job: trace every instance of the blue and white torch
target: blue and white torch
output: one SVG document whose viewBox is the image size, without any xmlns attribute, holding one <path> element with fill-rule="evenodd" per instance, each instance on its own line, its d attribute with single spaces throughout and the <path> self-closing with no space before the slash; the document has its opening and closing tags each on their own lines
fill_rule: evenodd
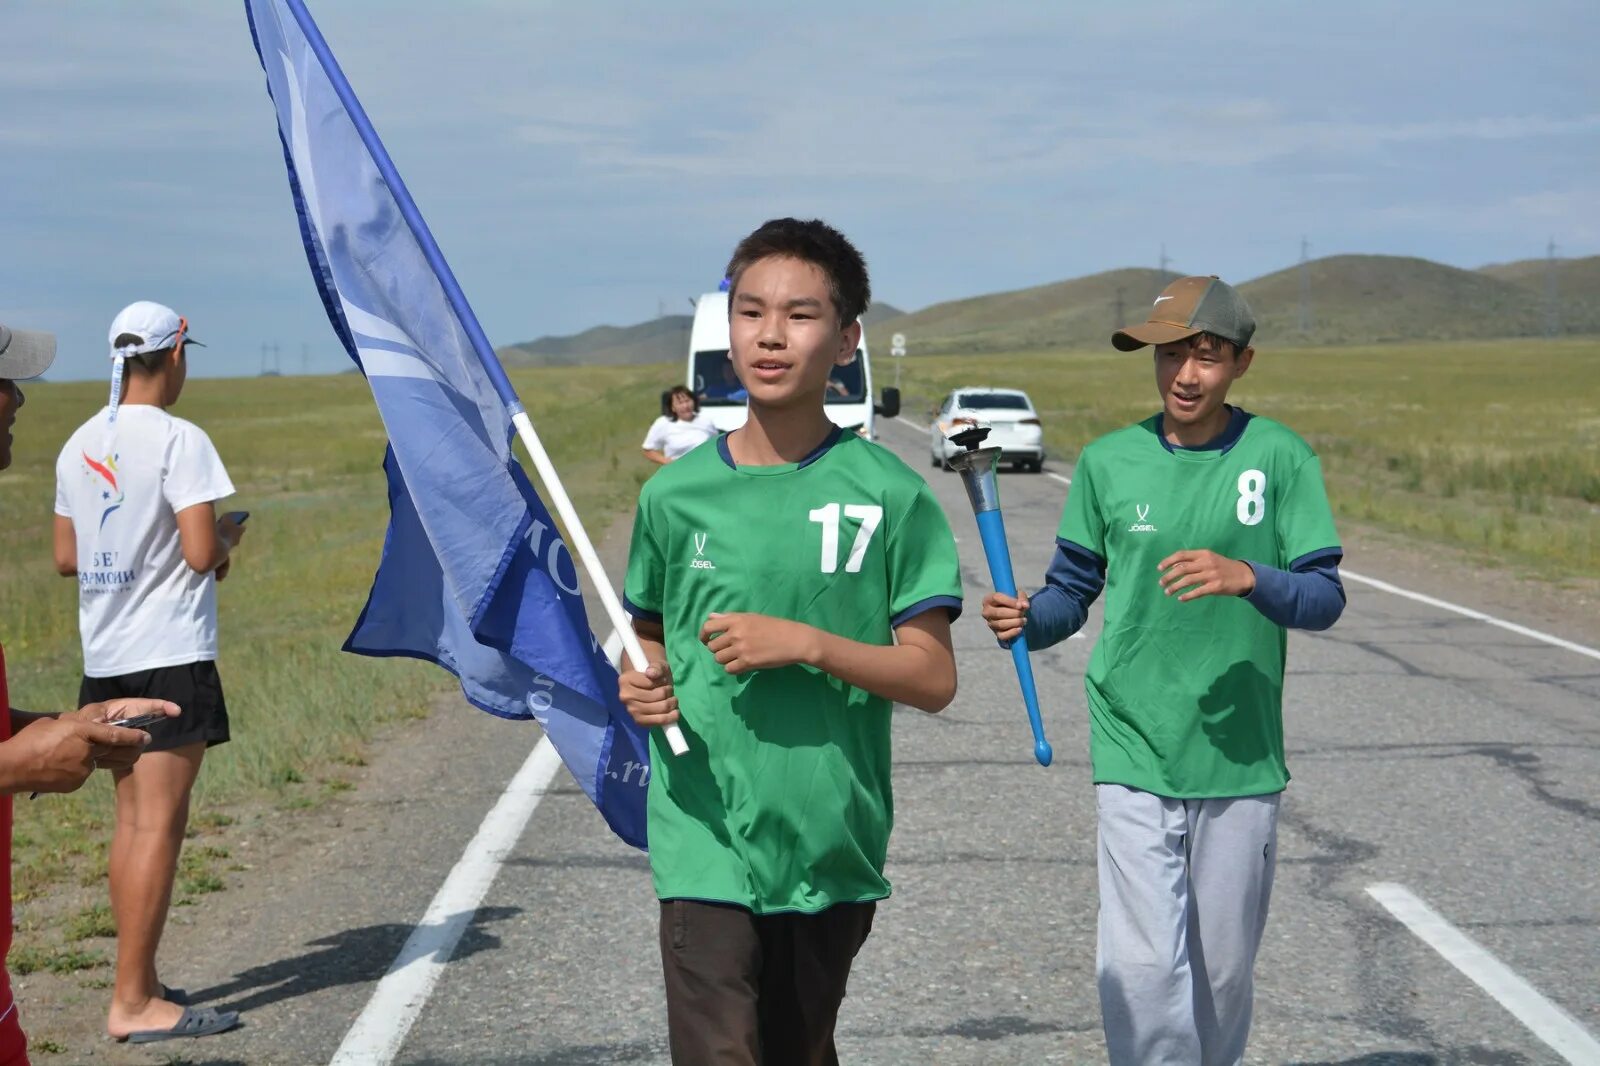
<svg viewBox="0 0 1600 1066">
<path fill-rule="evenodd" d="M 966 450 L 951 458 L 951 464 L 960 474 L 973 508 L 992 579 L 997 591 L 1008 596 L 1016 596 L 1016 588 L 999 500 L 997 470 L 1002 450 L 997 447 L 980 447 L 990 432 L 987 427 L 974 426 L 951 436 L 949 440 Z M 1019 634 L 1010 647 L 1035 741 L 1034 754 L 1041 767 L 1050 765 L 1054 753 L 1045 737 L 1025 635 Z"/>
</svg>

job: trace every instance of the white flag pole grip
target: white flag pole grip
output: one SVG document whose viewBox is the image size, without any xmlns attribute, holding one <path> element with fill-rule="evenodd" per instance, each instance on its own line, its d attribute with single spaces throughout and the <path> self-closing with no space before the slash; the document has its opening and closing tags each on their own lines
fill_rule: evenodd
<svg viewBox="0 0 1600 1066">
<path fill-rule="evenodd" d="M 516 410 L 512 416 L 512 422 L 527 450 L 550 501 L 554 506 L 577 554 L 600 598 L 609 620 L 622 639 L 625 653 L 633 669 L 642 673 L 649 665 L 631 622 L 605 573 L 601 562 L 525 410 Z M 676 756 L 688 752 L 688 743 L 676 723 L 663 727 L 670 748 Z"/>
</svg>

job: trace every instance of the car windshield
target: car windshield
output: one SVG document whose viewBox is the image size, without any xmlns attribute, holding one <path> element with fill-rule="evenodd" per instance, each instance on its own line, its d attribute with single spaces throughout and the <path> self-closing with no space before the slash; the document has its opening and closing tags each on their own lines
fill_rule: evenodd
<svg viewBox="0 0 1600 1066">
<path fill-rule="evenodd" d="M 988 393 L 963 393 L 958 398 L 958 406 L 970 410 L 1009 410 L 1028 411 L 1031 405 L 1025 395 L 1010 393 L 986 392 Z"/>
<path fill-rule="evenodd" d="M 695 352 L 692 389 L 700 399 L 702 406 L 742 406 L 747 402 L 748 394 L 738 380 L 726 349 Z"/>
<path fill-rule="evenodd" d="M 865 396 L 862 368 L 864 357 L 858 349 L 855 359 L 849 364 L 833 367 L 830 373 L 828 390 L 825 395 L 825 402 L 831 404 L 861 402 Z"/>
<path fill-rule="evenodd" d="M 748 401 L 748 393 L 738 381 L 727 350 L 706 350 L 695 353 L 692 388 L 701 401 L 702 406 L 742 406 Z M 857 358 L 849 364 L 832 368 L 824 401 L 830 404 L 861 403 L 865 397 L 863 366 L 864 358 L 858 349 Z"/>
</svg>

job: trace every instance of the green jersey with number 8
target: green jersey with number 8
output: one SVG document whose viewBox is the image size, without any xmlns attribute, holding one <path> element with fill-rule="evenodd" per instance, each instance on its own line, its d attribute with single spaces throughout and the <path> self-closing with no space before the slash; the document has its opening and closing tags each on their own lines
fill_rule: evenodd
<svg viewBox="0 0 1600 1066">
<path fill-rule="evenodd" d="M 1265 794 L 1283 790 L 1289 779 L 1283 751 L 1282 696 L 1288 634 L 1241 598 L 1207 596 L 1184 603 L 1160 588 L 1158 563 L 1176 551 L 1207 549 L 1230 558 L 1288 570 L 1295 561 L 1339 546 L 1318 459 L 1308 444 L 1281 423 L 1250 415 L 1232 446 L 1215 449 L 1168 448 L 1161 436 L 1161 415 L 1090 442 L 1078 460 L 1058 536 L 1092 551 L 1106 562 L 1105 620 L 1086 675 L 1094 782 L 1120 784 L 1172 798 L 1216 798 Z"/>
<path fill-rule="evenodd" d="M 866 644 L 892 645 L 893 627 L 928 609 L 959 612 L 961 588 L 956 547 L 946 518 L 923 479 L 890 452 L 851 433 L 836 432 L 801 464 L 736 468 L 723 437 L 662 468 L 641 490 L 625 586 L 628 608 L 637 616 L 660 622 L 690 753 L 674 757 L 654 730 L 648 804 L 649 854 L 658 897 L 730 902 L 760 913 L 817 912 L 837 903 L 881 899 L 890 893 L 882 871 L 893 817 L 890 777 L 890 702 L 810 667 L 797 665 L 731 676 L 698 639 L 710 613 L 750 612 L 793 620 Z"/>
</svg>

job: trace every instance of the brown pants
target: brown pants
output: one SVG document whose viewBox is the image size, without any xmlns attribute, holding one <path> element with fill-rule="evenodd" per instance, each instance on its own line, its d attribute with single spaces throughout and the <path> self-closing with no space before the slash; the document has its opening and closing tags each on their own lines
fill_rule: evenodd
<svg viewBox="0 0 1600 1066">
<path fill-rule="evenodd" d="M 671 1055 L 677 1066 L 837 1066 L 833 1032 L 853 959 L 869 934 L 876 908 L 874 902 L 839 904 L 817 914 L 756 915 L 742 907 L 686 900 L 661 901 L 660 940 L 666 987 Z"/>
</svg>

